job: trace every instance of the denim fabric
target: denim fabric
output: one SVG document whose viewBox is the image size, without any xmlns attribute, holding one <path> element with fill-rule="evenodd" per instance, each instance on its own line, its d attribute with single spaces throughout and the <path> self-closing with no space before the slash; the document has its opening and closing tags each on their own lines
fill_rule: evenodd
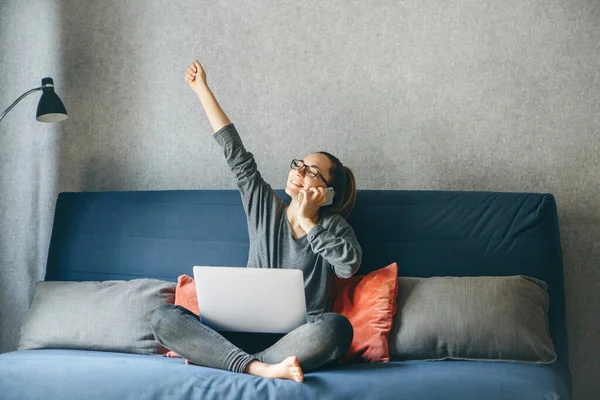
<svg viewBox="0 0 600 400">
<path fill-rule="evenodd" d="M 237 372 L 244 372 L 248 364 L 255 359 L 268 364 L 278 363 L 290 356 L 297 356 L 302 369 L 306 372 L 337 361 L 343 357 L 349 348 L 353 337 L 352 324 L 343 316 L 336 313 L 323 313 L 311 321 L 284 335 L 256 334 L 233 332 L 220 333 L 201 323 L 198 317 L 184 307 L 168 304 L 154 309 L 151 318 L 151 325 L 157 342 L 195 364 Z M 231 341 L 246 343 L 244 350 Z M 262 343 L 264 347 L 261 351 L 256 348 L 256 343 Z"/>
</svg>

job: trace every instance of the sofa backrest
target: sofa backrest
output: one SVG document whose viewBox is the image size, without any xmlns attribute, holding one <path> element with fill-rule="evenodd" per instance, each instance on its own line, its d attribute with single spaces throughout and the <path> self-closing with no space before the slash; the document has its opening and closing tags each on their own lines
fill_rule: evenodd
<svg viewBox="0 0 600 400">
<path fill-rule="evenodd" d="M 428 277 L 433 276 L 490 276 L 529 275 L 548 283 L 550 301 L 549 319 L 551 333 L 560 362 L 568 366 L 562 257 L 556 205 L 553 195 L 532 193 L 375 190 L 359 190 L 355 208 L 349 220 L 363 249 L 363 261 L 359 274 L 364 274 L 394 262 L 398 263 L 400 276 Z M 176 281 L 180 274 L 192 274 L 193 265 L 246 266 L 249 244 L 246 220 L 239 193 L 235 190 L 191 190 L 187 191 L 148 191 L 59 193 L 47 265 L 46 280 L 105 280 L 149 277 Z M 290 198 L 281 190 L 276 191 L 285 201 Z"/>
</svg>

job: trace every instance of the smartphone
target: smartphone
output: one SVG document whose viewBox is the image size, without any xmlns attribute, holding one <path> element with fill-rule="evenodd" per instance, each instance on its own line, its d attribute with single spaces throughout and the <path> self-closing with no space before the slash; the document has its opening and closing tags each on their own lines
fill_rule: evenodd
<svg viewBox="0 0 600 400">
<path fill-rule="evenodd" d="M 325 206 L 330 205 L 332 204 L 335 193 L 333 188 L 331 187 L 327 187 L 325 188 L 326 194 L 326 202 L 322 205 Z"/>
<path fill-rule="evenodd" d="M 332 204 L 335 193 L 333 188 L 331 187 L 327 187 L 325 188 L 326 196 L 326 200 L 324 204 L 321 206 L 325 206 L 330 205 Z M 299 206 L 302 200 L 301 197 L 301 193 L 299 193 L 298 196 L 298 204 Z"/>
</svg>

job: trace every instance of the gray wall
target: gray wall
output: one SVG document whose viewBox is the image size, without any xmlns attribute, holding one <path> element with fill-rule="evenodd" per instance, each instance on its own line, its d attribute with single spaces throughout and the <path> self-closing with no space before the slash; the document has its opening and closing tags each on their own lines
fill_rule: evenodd
<svg viewBox="0 0 600 400">
<path fill-rule="evenodd" d="M 0 38 L 2 87 L 0 105 L 2 109 L 48 74 L 53 77 L 71 117 L 56 128 L 33 121 L 38 97 L 20 105 L 0 123 L 0 248 L 2 316 L 1 351 L 14 349 L 18 327 L 31 294 L 30 282 L 42 275 L 55 195 L 60 191 L 236 188 L 200 104 L 183 79 L 187 65 L 197 57 L 207 70 L 209 86 L 255 156 L 266 180 L 276 187 L 284 187 L 290 159 L 323 149 L 337 155 L 355 171 L 359 189 L 423 189 L 551 192 L 557 197 L 563 244 L 571 362 L 577 399 L 595 398 L 599 393 L 600 287 L 600 131 L 600 8 L 598 1 L 510 0 L 504 2 L 458 1 L 240 1 L 30 1 L 0 1 Z"/>
<path fill-rule="evenodd" d="M 40 95 L 38 91 L 23 99 L 0 123 L 0 352 L 12 351 L 16 346 L 20 326 L 33 295 L 33 283 L 43 279 L 59 177 L 59 159 L 61 130 L 66 127 L 55 124 L 43 124 L 34 120 Z M 0 113 L 28 90 L 41 86 L 41 77 L 52 76 L 59 85 L 64 79 L 64 72 L 60 66 L 60 49 L 56 40 L 61 34 L 58 10 L 51 0 L 37 1 L 0 1 Z"/>
</svg>

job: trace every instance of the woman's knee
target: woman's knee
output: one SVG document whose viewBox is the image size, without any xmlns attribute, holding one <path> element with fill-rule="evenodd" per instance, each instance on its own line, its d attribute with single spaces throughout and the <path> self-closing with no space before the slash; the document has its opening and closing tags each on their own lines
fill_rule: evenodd
<svg viewBox="0 0 600 400">
<path fill-rule="evenodd" d="M 353 330 L 352 326 L 350 322 L 346 317 L 341 314 L 332 312 L 328 312 L 321 315 L 319 319 L 322 319 L 325 323 L 329 325 L 338 332 L 346 334 L 352 334 Z"/>
<path fill-rule="evenodd" d="M 336 319 L 337 328 L 340 333 L 341 340 L 344 353 L 349 349 L 353 339 L 354 330 L 352 325 L 348 319 L 344 316 L 340 314 L 336 314 L 340 316 Z"/>
<path fill-rule="evenodd" d="M 353 339 L 353 328 L 349 320 L 343 315 L 336 313 L 324 313 L 321 317 L 323 321 L 329 328 L 332 338 L 340 348 L 341 353 L 345 353 L 349 348 Z"/>
<path fill-rule="evenodd" d="M 182 306 L 171 304 L 164 304 L 151 311 L 150 318 L 150 324 L 152 329 L 156 336 L 160 335 L 161 332 L 170 330 L 174 326 L 178 325 L 179 323 L 186 314 L 198 319 L 198 316 Z"/>
<path fill-rule="evenodd" d="M 165 326 L 165 324 L 168 324 L 170 319 L 172 319 L 177 306 L 170 304 L 166 304 L 158 307 L 152 310 L 150 317 L 150 323 L 151 327 L 155 334 L 160 330 L 160 328 Z"/>
</svg>

